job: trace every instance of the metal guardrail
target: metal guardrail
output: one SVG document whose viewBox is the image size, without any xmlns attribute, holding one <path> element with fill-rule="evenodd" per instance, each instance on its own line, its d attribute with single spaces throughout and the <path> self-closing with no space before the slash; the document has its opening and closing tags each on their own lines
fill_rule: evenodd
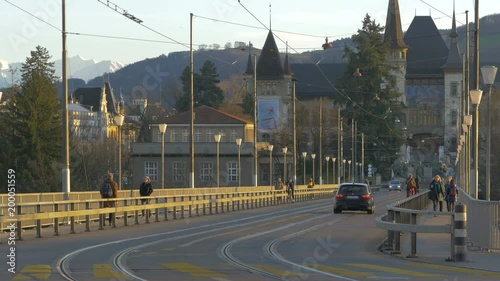
<svg viewBox="0 0 500 281">
<path fill-rule="evenodd" d="M 133 218 L 137 224 L 139 215 L 143 211 L 154 214 L 154 220 L 159 222 L 161 213 L 164 220 L 180 217 L 215 213 L 283 204 L 287 202 L 287 193 L 283 190 L 271 190 L 267 187 L 251 188 L 243 191 L 239 188 L 231 188 L 233 192 L 218 193 L 202 190 L 198 195 L 195 191 L 199 189 L 182 192 L 171 190 L 157 193 L 173 193 L 173 194 L 144 197 L 137 196 L 112 199 L 93 199 L 97 194 L 87 194 L 88 199 L 72 200 L 61 200 L 53 201 L 16 203 L 15 207 L 11 207 L 8 203 L 0 205 L 0 209 L 4 215 L 0 215 L 0 224 L 2 229 L 14 233 L 15 239 L 22 240 L 22 230 L 28 228 L 36 228 L 36 237 L 41 237 L 41 229 L 45 226 L 54 226 L 54 235 L 59 235 L 59 227 L 63 220 L 69 222 L 71 233 L 75 233 L 75 222 L 82 222 L 86 224 L 85 231 L 90 231 L 90 221 L 99 221 L 99 228 L 102 229 L 105 214 L 113 213 L 113 223 L 115 227 L 115 219 L 119 217 L 123 218 L 124 226 L 128 225 L 128 219 Z M 313 199 L 331 198 L 338 185 L 310 188 L 300 187 L 295 190 L 295 201 L 304 201 Z M 114 207 L 103 208 L 103 203 L 107 201 L 114 201 Z M 149 199 L 151 203 L 142 205 L 139 199 Z M 149 216 L 146 216 L 146 222 L 149 222 Z M 28 195 L 24 198 L 33 198 Z M 221 191 L 216 189 L 210 191 Z"/>
</svg>

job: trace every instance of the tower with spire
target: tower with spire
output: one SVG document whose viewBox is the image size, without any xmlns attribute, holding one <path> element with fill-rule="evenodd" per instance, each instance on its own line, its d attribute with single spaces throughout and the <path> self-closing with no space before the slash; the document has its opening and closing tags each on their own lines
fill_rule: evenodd
<svg viewBox="0 0 500 281">
<path fill-rule="evenodd" d="M 292 79 L 292 73 L 288 53 L 285 57 L 285 63 L 282 65 L 279 51 L 275 40 L 272 31 L 269 30 L 266 40 L 257 61 L 256 68 L 254 65 L 252 54 L 249 54 L 245 76 L 247 85 L 246 89 L 248 94 L 254 94 L 254 77 L 256 77 L 257 83 L 257 91 L 258 141 L 262 141 L 267 142 L 272 134 L 290 126 L 291 113 Z M 257 71 L 254 75 L 254 67 Z"/>
<path fill-rule="evenodd" d="M 396 77 L 396 88 L 399 93 L 401 93 L 401 101 L 405 104 L 405 86 L 406 64 L 406 55 L 408 48 L 404 41 L 398 0 L 389 0 L 384 37 L 384 43 L 389 44 L 390 50 L 387 55 L 387 62 L 396 67 L 396 71 L 392 74 Z"/>
<path fill-rule="evenodd" d="M 457 138 L 457 132 L 460 132 L 461 126 L 459 109 L 461 105 L 462 82 L 462 60 L 459 49 L 458 42 L 458 35 L 455 16 L 455 9 L 453 10 L 452 27 L 450 34 L 450 46 L 446 62 L 442 67 L 444 75 L 444 102 L 445 106 L 444 119 L 444 147 L 449 156 L 453 158 L 456 156 Z"/>
</svg>

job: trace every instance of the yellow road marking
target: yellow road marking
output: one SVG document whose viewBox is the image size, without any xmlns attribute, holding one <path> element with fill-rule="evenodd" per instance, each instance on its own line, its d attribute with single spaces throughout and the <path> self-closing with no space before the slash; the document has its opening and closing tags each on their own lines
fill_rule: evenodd
<svg viewBox="0 0 500 281">
<path fill-rule="evenodd" d="M 412 263 L 411 265 L 416 267 L 429 268 L 434 269 L 451 271 L 477 275 L 488 276 L 500 277 L 500 273 L 496 272 L 489 271 L 477 269 L 464 268 L 462 267 L 448 266 L 431 264 L 421 263 Z"/>
<path fill-rule="evenodd" d="M 94 278 L 123 278 L 127 276 L 125 275 L 117 272 L 113 270 L 112 266 L 109 264 L 94 264 L 93 267 Z"/>
<path fill-rule="evenodd" d="M 12 279 L 15 280 L 32 280 L 31 277 L 27 276 L 23 274 L 18 274 Z"/>
<path fill-rule="evenodd" d="M 37 278 L 38 279 L 45 280 L 49 278 L 51 274 L 52 273 L 32 273 L 31 275 Z"/>
<path fill-rule="evenodd" d="M 396 274 L 409 275 L 421 277 L 441 277 L 445 275 L 439 274 L 425 273 L 416 271 L 400 269 L 390 267 L 380 266 L 369 264 L 364 264 L 346 263 L 348 264 L 343 264 L 349 266 L 375 270 L 380 271 L 394 273 Z"/>
<path fill-rule="evenodd" d="M 366 273 L 360 272 L 344 269 L 327 266 L 318 264 L 313 264 L 315 265 L 310 264 L 312 265 L 306 265 L 309 267 L 320 270 L 326 272 L 344 276 L 355 277 L 361 277 L 366 278 L 375 277 L 375 275 Z"/>
<path fill-rule="evenodd" d="M 254 265 L 255 268 L 280 276 L 285 277 L 300 277 L 305 276 L 302 274 L 297 274 L 290 271 L 285 271 L 273 268 L 268 266 L 262 265 Z"/>
<path fill-rule="evenodd" d="M 50 265 L 27 265 L 29 266 L 25 266 L 21 272 L 28 273 L 51 273 L 52 271 Z"/>
<path fill-rule="evenodd" d="M 225 275 L 206 269 L 187 263 L 162 263 L 161 265 L 170 269 L 179 271 L 185 273 L 192 275 L 190 276 L 199 277 L 224 277 Z"/>
</svg>

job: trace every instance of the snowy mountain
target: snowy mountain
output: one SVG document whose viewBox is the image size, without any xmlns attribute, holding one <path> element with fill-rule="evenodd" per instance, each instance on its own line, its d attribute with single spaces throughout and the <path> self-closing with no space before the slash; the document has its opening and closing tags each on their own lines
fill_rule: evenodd
<svg viewBox="0 0 500 281">
<path fill-rule="evenodd" d="M 105 73 L 112 73 L 124 67 L 122 63 L 107 60 L 98 62 L 92 59 L 85 59 L 77 55 L 68 59 L 68 78 L 78 78 L 86 81 L 102 75 Z M 14 83 L 19 83 L 20 77 L 20 71 L 22 64 L 21 62 L 14 63 L 10 63 L 4 60 L 0 60 L 0 88 L 10 86 L 12 82 L 11 69 L 14 69 Z M 62 60 L 55 60 L 54 65 L 56 70 L 55 75 L 62 78 L 62 69 L 61 65 Z"/>
</svg>

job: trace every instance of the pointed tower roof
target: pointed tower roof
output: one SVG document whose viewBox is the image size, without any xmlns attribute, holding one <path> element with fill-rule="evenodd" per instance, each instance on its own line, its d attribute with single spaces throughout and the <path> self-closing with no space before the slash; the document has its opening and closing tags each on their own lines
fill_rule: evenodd
<svg viewBox="0 0 500 281">
<path fill-rule="evenodd" d="M 284 73 L 280 58 L 279 52 L 272 32 L 271 29 L 268 34 L 267 38 L 263 47 L 257 63 L 257 80 L 280 80 L 284 79 L 283 74 Z"/>
<path fill-rule="evenodd" d="M 389 0 L 389 1 L 384 37 L 384 42 L 389 42 L 391 48 L 408 48 L 403 39 L 403 34 L 401 25 L 401 21 L 398 0 Z"/>
<path fill-rule="evenodd" d="M 443 66 L 443 68 L 448 68 L 446 69 L 455 68 L 462 70 L 462 61 L 459 49 L 458 42 L 458 37 L 459 37 L 456 26 L 455 11 L 456 10 L 453 11 L 452 28 L 450 34 L 451 42 L 446 62 Z"/>
<path fill-rule="evenodd" d="M 249 53 L 247 63 L 247 67 L 245 73 L 245 74 L 249 75 L 253 75 L 254 73 L 254 68 L 252 60 L 251 53 Z"/>
</svg>

